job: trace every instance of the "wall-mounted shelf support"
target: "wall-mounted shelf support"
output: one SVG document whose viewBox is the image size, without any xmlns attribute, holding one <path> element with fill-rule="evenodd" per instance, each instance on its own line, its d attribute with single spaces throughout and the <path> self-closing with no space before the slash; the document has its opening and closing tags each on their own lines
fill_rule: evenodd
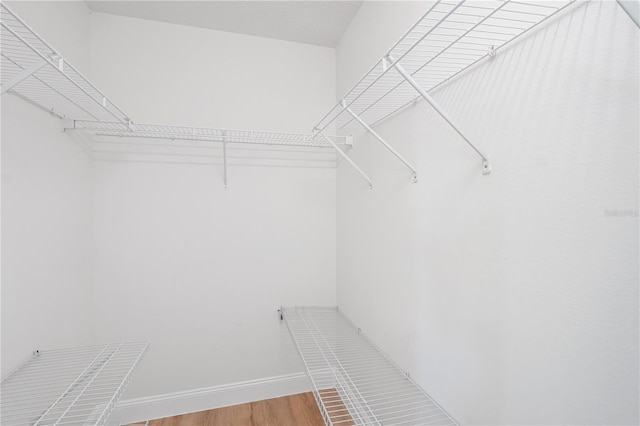
<svg viewBox="0 0 640 426">
<path fill-rule="evenodd" d="M 386 58 L 389 64 L 396 69 L 401 76 L 419 93 L 421 97 L 427 101 L 434 109 L 463 139 L 482 159 L 482 174 L 488 174 L 491 172 L 491 167 L 488 158 L 478 150 L 474 144 L 466 137 L 448 114 L 440 106 L 415 80 L 402 66 L 389 55 L 387 55 Z"/>
<path fill-rule="evenodd" d="M 340 149 L 338 145 L 333 142 L 332 140 L 322 133 L 320 131 L 320 135 L 329 143 L 334 147 L 338 154 L 344 158 L 364 179 L 368 182 L 370 189 L 373 189 L 373 185 L 371 180 L 360 168 L 344 151 Z"/>
<path fill-rule="evenodd" d="M 428 102 L 481 158 L 483 174 L 489 174 L 491 170 L 489 159 L 462 132 L 459 127 L 429 94 L 433 91 L 481 63 L 492 59 L 501 50 L 564 11 L 588 3 L 579 0 L 533 1 L 513 0 L 491 1 L 435 0 L 418 20 L 340 99 L 314 126 L 319 133 L 333 124 L 338 130 L 362 125 L 388 148 L 387 144 L 371 128 L 406 108 L 422 98 Z M 637 6 L 637 1 L 619 0 L 622 6 Z M 406 161 L 400 159 L 410 168 Z"/>
<path fill-rule="evenodd" d="M 1 92 L 0 94 L 4 94 L 5 92 L 10 91 L 13 87 L 17 85 L 35 73 L 49 63 L 45 60 L 41 59 L 28 68 L 25 69 L 15 76 L 10 80 L 2 85 Z"/>
<path fill-rule="evenodd" d="M 415 168 L 406 160 L 392 147 L 374 130 L 356 114 L 348 107 L 346 102 L 344 99 L 341 103 L 342 108 L 347 112 L 361 125 L 370 133 L 381 143 L 412 172 L 413 180 L 415 182 L 417 182 L 417 173 Z"/>
</svg>

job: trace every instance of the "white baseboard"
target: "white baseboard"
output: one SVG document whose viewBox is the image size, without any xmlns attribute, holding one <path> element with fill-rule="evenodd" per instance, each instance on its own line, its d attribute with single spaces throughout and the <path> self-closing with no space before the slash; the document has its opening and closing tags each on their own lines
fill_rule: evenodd
<svg viewBox="0 0 640 426">
<path fill-rule="evenodd" d="M 160 418 L 201 411 L 250 402 L 312 391 L 312 385 L 304 373 L 292 374 L 256 380 L 198 389 L 120 401 L 113 410 L 109 420 L 110 425 L 126 424 Z"/>
</svg>

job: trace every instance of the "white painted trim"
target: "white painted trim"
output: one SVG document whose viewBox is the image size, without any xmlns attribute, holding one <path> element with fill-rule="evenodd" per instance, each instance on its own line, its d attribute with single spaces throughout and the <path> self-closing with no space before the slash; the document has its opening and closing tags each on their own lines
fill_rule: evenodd
<svg viewBox="0 0 640 426">
<path fill-rule="evenodd" d="M 109 421 L 109 425 L 120 425 L 212 409 L 233 405 L 307 392 L 312 390 L 312 386 L 306 375 L 302 372 L 293 374 L 210 387 L 134 399 L 122 400 L 115 407 Z"/>
</svg>

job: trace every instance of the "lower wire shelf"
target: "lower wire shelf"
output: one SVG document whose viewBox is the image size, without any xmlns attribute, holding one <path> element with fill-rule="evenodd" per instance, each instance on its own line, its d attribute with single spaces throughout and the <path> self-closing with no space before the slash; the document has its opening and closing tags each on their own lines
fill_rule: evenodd
<svg viewBox="0 0 640 426">
<path fill-rule="evenodd" d="M 1 386 L 0 421 L 1 425 L 104 425 L 117 401 L 123 393 L 131 378 L 148 348 L 148 342 L 124 342 L 113 344 L 36 352 L 32 358 L 2 381 Z"/>
<path fill-rule="evenodd" d="M 282 307 L 281 318 L 285 321 L 305 366 L 307 374 L 313 385 L 313 393 L 326 425 L 458 425 L 441 407 L 365 337 L 350 322 L 337 308 L 297 307 Z"/>
</svg>

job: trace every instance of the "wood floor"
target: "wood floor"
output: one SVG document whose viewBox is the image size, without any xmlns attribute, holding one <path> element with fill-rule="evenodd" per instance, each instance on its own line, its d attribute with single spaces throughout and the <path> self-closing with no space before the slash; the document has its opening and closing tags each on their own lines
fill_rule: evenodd
<svg viewBox="0 0 640 426">
<path fill-rule="evenodd" d="M 271 399 L 216 409 L 149 421 L 149 426 L 235 426 L 324 426 L 323 420 L 312 393 L 306 393 Z M 135 426 L 140 426 L 145 424 L 136 422 Z"/>
<path fill-rule="evenodd" d="M 326 389 L 324 390 L 320 390 L 320 397 L 327 411 L 332 423 L 341 426 L 353 426 L 355 423 L 336 389 Z"/>
</svg>

